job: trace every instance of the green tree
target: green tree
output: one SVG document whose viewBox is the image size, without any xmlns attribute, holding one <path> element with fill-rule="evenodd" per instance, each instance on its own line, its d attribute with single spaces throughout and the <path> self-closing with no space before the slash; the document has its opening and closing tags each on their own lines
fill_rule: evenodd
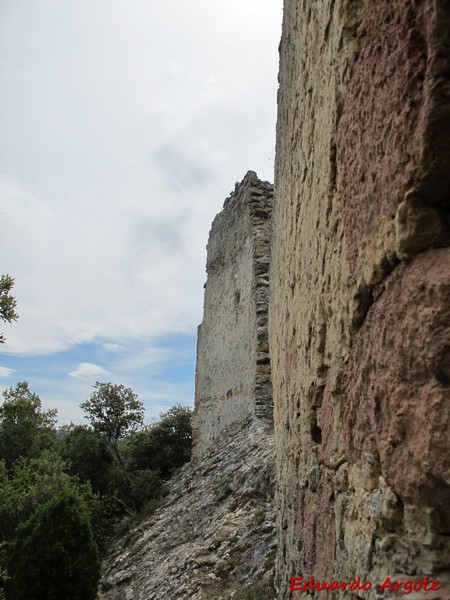
<svg viewBox="0 0 450 600">
<path fill-rule="evenodd" d="M 80 484 L 77 479 L 70 477 L 65 471 L 65 465 L 60 456 L 53 451 L 44 451 L 39 457 L 31 459 L 20 459 L 12 472 L 8 472 L 3 462 L 0 462 L 0 539 L 12 539 L 16 529 L 20 524 L 29 519 L 38 508 L 64 489 L 71 489 L 84 496 L 87 504 L 96 510 L 95 504 L 96 498 L 93 494 L 89 484 Z"/>
<path fill-rule="evenodd" d="M 81 482 L 88 482 L 92 487 L 93 491 L 100 494 L 105 505 L 109 506 L 111 518 L 121 515 L 125 512 L 137 510 L 148 497 L 148 491 L 151 485 L 158 493 L 161 486 L 159 479 L 156 474 L 146 473 L 139 476 L 128 472 L 124 464 L 118 461 L 111 445 L 106 438 L 89 427 L 77 425 L 71 425 L 60 428 L 59 435 L 60 439 L 59 450 L 66 465 L 66 472 L 72 476 L 79 478 Z"/>
<path fill-rule="evenodd" d="M 172 474 L 174 470 L 190 460 L 192 445 L 192 409 L 177 405 L 160 415 L 159 421 L 140 431 L 133 433 L 126 442 L 128 459 L 131 469 L 141 470 L 148 469 L 158 472 L 162 478 L 166 478 Z"/>
<path fill-rule="evenodd" d="M 110 446 L 105 438 L 88 427 L 80 425 L 70 425 L 59 429 L 60 453 L 66 465 L 66 470 L 71 476 L 76 476 L 83 482 L 90 482 L 94 492 L 105 494 L 111 491 L 111 473 L 115 459 Z"/>
<path fill-rule="evenodd" d="M 4 588 L 7 583 L 9 579 L 9 576 L 7 572 L 4 568 L 0 566 L 0 600 L 6 600 L 6 598 L 4 592 Z"/>
<path fill-rule="evenodd" d="M 88 509 L 97 543 L 104 548 L 111 529 L 111 523 L 116 518 L 118 511 L 113 501 L 93 493 L 89 483 L 80 483 L 77 478 L 71 477 L 65 472 L 65 465 L 60 456 L 54 450 L 43 452 L 38 458 L 28 459 L 23 458 L 18 461 L 13 470 L 8 472 L 2 460 L 0 462 L 0 572 L 7 573 L 7 568 L 11 551 L 17 536 L 17 528 L 26 521 L 42 506 L 62 491 L 67 490 L 81 496 Z M 6 577 L 0 577 L 0 590 L 2 587 L 2 580 Z"/>
<path fill-rule="evenodd" d="M 119 461 L 123 464 L 123 460 L 117 442 L 131 432 L 142 426 L 144 414 L 143 404 L 137 399 L 137 395 L 130 389 L 122 385 L 96 382 L 94 386 L 94 391 L 89 400 L 80 405 L 87 414 L 94 431 L 105 436 L 111 445 Z"/>
<path fill-rule="evenodd" d="M 3 394 L 4 400 L 0 408 L 0 459 L 4 460 L 8 469 L 12 468 L 15 462 L 21 457 L 36 457 L 44 450 L 53 447 L 56 437 L 55 423 L 57 411 L 53 410 L 43 411 L 39 396 L 31 392 L 27 382 L 18 382 L 16 387 L 5 390 Z"/>
<path fill-rule="evenodd" d="M 100 570 L 100 563 L 98 549 L 94 540 L 87 510 L 81 498 L 73 490 L 63 490 L 35 513 L 30 520 L 19 528 L 18 537 L 11 558 L 9 572 L 10 578 L 6 586 L 8 600 L 18 600 L 92 600 L 96 599 Z"/>
<path fill-rule="evenodd" d="M 6 322 L 16 321 L 19 318 L 15 310 L 17 303 L 14 297 L 9 294 L 14 284 L 14 279 L 7 275 L 2 275 L 0 278 L 0 319 Z M 3 334 L 0 334 L 0 343 L 4 343 L 5 341 Z"/>
</svg>

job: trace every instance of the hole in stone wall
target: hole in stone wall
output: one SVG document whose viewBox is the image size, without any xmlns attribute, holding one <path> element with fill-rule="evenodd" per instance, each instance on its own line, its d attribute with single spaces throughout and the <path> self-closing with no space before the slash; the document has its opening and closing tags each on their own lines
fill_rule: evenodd
<svg viewBox="0 0 450 600">
<path fill-rule="evenodd" d="M 318 425 L 317 422 L 317 418 L 315 413 L 314 411 L 311 421 L 311 427 L 310 429 L 312 438 L 315 443 L 320 444 L 321 444 L 322 440 L 322 433 L 321 429 Z"/>
<path fill-rule="evenodd" d="M 234 301 L 237 306 L 240 303 L 241 297 L 240 291 L 236 291 L 234 294 Z"/>
<path fill-rule="evenodd" d="M 318 425 L 314 425 L 311 430 L 311 434 L 314 442 L 318 443 L 319 445 L 322 441 L 322 433 L 320 428 Z"/>
</svg>

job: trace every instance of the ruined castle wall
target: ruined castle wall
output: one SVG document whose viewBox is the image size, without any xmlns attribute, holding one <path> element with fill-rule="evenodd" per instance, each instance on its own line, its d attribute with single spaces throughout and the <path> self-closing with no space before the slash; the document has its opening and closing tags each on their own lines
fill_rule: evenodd
<svg viewBox="0 0 450 600">
<path fill-rule="evenodd" d="M 374 583 L 371 592 L 339 593 L 339 598 L 375 598 L 376 583 L 388 576 L 438 576 L 450 570 L 450 458 L 450 370 L 450 261 L 449 238 L 450 174 L 450 6 L 443 0 L 319 0 L 312 2 L 285 0 L 282 42 L 280 48 L 280 85 L 277 129 L 276 186 L 271 272 L 270 335 L 277 461 L 279 532 L 278 581 L 280 599 L 310 597 L 301 592 L 289 593 L 290 576 L 345 580 L 359 576 Z M 316 597 L 333 599 L 333 592 L 320 591 Z"/>
<path fill-rule="evenodd" d="M 233 423 L 243 422 L 249 417 L 263 417 L 271 415 L 272 400 L 268 348 L 267 315 L 268 311 L 268 275 L 273 187 L 266 182 L 259 181 L 255 173 L 249 172 L 226 201 L 223 210 L 213 221 L 207 248 L 207 281 L 205 286 L 203 322 L 199 328 L 197 354 L 194 433 L 195 455 L 199 455 L 214 442 L 224 429 Z"/>
</svg>

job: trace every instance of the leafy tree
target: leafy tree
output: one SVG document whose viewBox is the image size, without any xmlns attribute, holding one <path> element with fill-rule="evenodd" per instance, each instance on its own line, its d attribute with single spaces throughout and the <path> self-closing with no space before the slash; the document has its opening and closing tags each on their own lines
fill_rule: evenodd
<svg viewBox="0 0 450 600">
<path fill-rule="evenodd" d="M 7 275 L 2 275 L 0 278 L 0 319 L 6 322 L 16 321 L 19 318 L 15 310 L 17 304 L 15 298 L 9 294 L 14 284 L 14 279 Z M 3 334 L 0 334 L 0 343 L 4 343 L 5 341 Z"/>
<path fill-rule="evenodd" d="M 0 460 L 0 541 L 0 571 L 4 573 L 3 581 L 8 579 L 7 568 L 12 545 L 16 537 L 17 527 L 32 516 L 38 507 L 50 500 L 55 494 L 65 488 L 75 484 L 63 470 L 64 466 L 59 456 L 51 452 L 44 451 L 37 459 L 19 459 L 16 463 L 14 469 L 8 471 L 4 462 Z"/>
<path fill-rule="evenodd" d="M 143 507 L 145 503 L 152 499 L 160 498 L 162 487 L 162 482 L 157 472 L 146 469 L 144 470 L 133 471 L 130 475 L 130 481 L 131 485 L 128 493 L 129 499 L 133 504 L 134 510 L 139 510 Z"/>
<path fill-rule="evenodd" d="M 60 428 L 60 453 L 66 465 L 65 470 L 72 476 L 78 477 L 82 482 L 89 482 L 94 492 L 101 494 L 105 504 L 109 506 L 112 517 L 121 515 L 125 512 L 138 510 L 145 501 L 158 495 L 161 487 L 161 482 L 157 474 L 150 471 L 129 473 L 124 464 L 118 461 L 107 439 L 102 435 L 85 426 L 71 425 Z"/>
<path fill-rule="evenodd" d="M 37 459 L 20 459 L 11 473 L 7 471 L 3 461 L 0 461 L 0 572 L 7 569 L 12 548 L 17 537 L 18 527 L 25 522 L 43 505 L 62 492 L 67 491 L 82 497 L 84 503 L 89 513 L 95 539 L 98 545 L 104 548 L 111 532 L 111 524 L 120 514 L 115 498 L 105 497 L 93 493 L 89 482 L 81 484 L 76 477 L 69 476 L 65 471 L 65 465 L 60 456 L 53 451 L 45 451 Z M 2 585 L 0 576 L 0 590 Z"/>
<path fill-rule="evenodd" d="M 100 563 L 97 545 L 94 540 L 87 510 L 79 496 L 72 489 L 62 491 L 39 509 L 19 530 L 18 538 L 10 563 L 9 574 L 11 578 L 7 584 L 8 600 L 21 600 L 28 598 L 35 600 L 96 600 L 100 571 Z"/>
<path fill-rule="evenodd" d="M 36 457 L 44 450 L 54 446 L 56 433 L 55 426 L 57 410 L 43 411 L 39 396 L 31 392 L 27 382 L 18 382 L 16 387 L 5 390 L 3 394 L 4 401 L 0 408 L 0 459 L 4 460 L 9 470 L 20 457 Z"/>
<path fill-rule="evenodd" d="M 65 489 L 73 489 L 87 497 L 93 495 L 89 485 L 80 486 L 79 482 L 75 479 L 70 477 L 65 471 L 65 465 L 62 459 L 53 451 L 45 451 L 38 458 L 28 459 L 22 459 L 17 462 L 13 471 L 8 473 L 3 462 L 0 462 L 0 539 L 11 539 L 18 525 L 29 519 L 38 507 L 46 503 L 54 496 Z"/>
<path fill-rule="evenodd" d="M 174 470 L 190 460 L 192 444 L 192 409 L 177 405 L 161 415 L 159 421 L 140 431 L 133 433 L 126 442 L 130 468 L 138 470 L 147 469 L 158 472 L 164 478 L 170 476 Z"/>
<path fill-rule="evenodd" d="M 66 464 L 66 470 L 71 476 L 76 476 L 83 482 L 90 482 L 94 492 L 105 494 L 111 491 L 111 473 L 115 459 L 110 446 L 105 438 L 86 426 L 78 425 L 68 425 L 59 430 L 61 456 Z"/>
<path fill-rule="evenodd" d="M 94 386 L 95 391 L 91 395 L 89 400 L 80 405 L 87 414 L 94 431 L 104 435 L 111 445 L 119 461 L 124 463 L 118 447 L 119 440 L 142 425 L 144 414 L 143 404 L 137 399 L 137 395 L 130 389 L 122 385 L 96 382 Z"/>
<path fill-rule="evenodd" d="M 6 600 L 6 598 L 4 594 L 4 586 L 6 585 L 9 580 L 9 576 L 6 570 L 0 566 L 0 600 Z"/>
</svg>

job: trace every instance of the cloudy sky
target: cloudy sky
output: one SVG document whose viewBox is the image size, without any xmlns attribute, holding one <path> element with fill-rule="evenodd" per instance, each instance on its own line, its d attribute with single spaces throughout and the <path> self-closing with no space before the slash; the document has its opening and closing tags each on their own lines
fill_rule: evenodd
<svg viewBox="0 0 450 600">
<path fill-rule="evenodd" d="M 19 321 L 0 327 L 8 340 L 0 349 L 0 385 L 2 390 L 26 379 L 47 407 L 58 408 L 60 423 L 83 422 L 79 404 L 89 397 L 95 380 L 130 385 L 144 403 L 148 420 L 178 402 L 193 405 L 196 329 L 202 318 L 207 236 L 212 219 L 235 184 L 251 168 L 263 179 L 273 180 L 278 54 L 283 0 L 0 0 L 0 273 L 14 276 Z"/>
</svg>

